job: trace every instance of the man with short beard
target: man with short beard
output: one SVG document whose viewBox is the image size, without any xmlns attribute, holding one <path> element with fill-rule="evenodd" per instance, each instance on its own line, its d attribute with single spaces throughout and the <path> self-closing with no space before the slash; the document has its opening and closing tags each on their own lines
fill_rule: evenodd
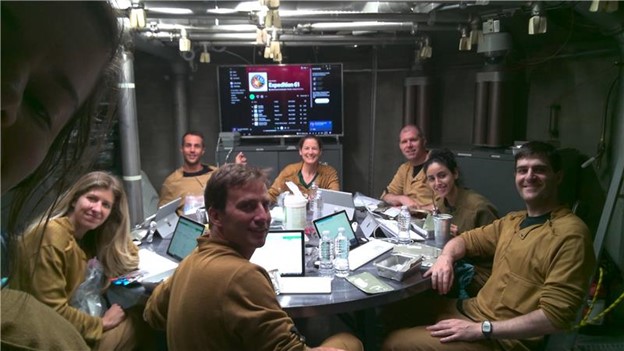
<svg viewBox="0 0 624 351">
<path fill-rule="evenodd" d="M 166 178 L 161 188 L 159 206 L 166 204 L 177 198 L 182 198 L 177 211 L 179 215 L 187 214 L 194 214 L 197 209 L 203 205 L 203 194 L 205 186 L 213 173 L 217 167 L 201 163 L 201 159 L 205 152 L 204 136 L 201 132 L 195 131 L 189 131 L 184 134 L 182 138 L 182 142 L 180 150 L 183 156 L 184 164 Z M 246 163 L 246 157 L 241 151 L 236 157 L 236 163 Z"/>
<path fill-rule="evenodd" d="M 400 206 L 405 205 L 414 208 L 430 210 L 433 209 L 434 196 L 433 192 L 426 182 L 426 176 L 422 169 L 424 164 L 428 157 L 428 152 L 426 148 L 426 140 L 420 128 L 415 125 L 406 125 L 401 129 L 399 139 L 399 145 L 401 150 L 407 161 L 400 166 L 392 180 L 383 193 L 381 199 L 393 206 Z"/>
</svg>

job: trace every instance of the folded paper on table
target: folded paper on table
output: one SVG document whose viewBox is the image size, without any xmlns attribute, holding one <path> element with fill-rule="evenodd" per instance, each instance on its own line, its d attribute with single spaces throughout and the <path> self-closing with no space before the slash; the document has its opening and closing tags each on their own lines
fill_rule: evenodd
<svg viewBox="0 0 624 351">
<path fill-rule="evenodd" d="M 394 290 L 393 287 L 385 283 L 372 274 L 368 272 L 363 272 L 358 274 L 349 276 L 346 279 L 352 284 L 364 292 L 370 294 L 385 293 Z"/>
</svg>

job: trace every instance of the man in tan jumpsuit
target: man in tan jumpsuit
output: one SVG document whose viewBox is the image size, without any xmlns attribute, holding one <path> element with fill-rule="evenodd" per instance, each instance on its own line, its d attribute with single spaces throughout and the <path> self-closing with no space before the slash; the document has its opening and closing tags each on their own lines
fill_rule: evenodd
<svg viewBox="0 0 624 351">
<path fill-rule="evenodd" d="M 453 283 L 453 263 L 464 257 L 493 258 L 492 274 L 476 297 L 463 300 L 429 297 L 435 301 L 418 301 L 407 308 L 403 307 L 404 315 L 395 315 L 388 321 L 408 327 L 394 331 L 385 341 L 383 350 L 531 350 L 540 349 L 544 335 L 570 329 L 582 304 L 596 263 L 589 230 L 585 224 L 568 209 L 559 205 L 557 189 L 562 177 L 560 155 L 551 145 L 540 142 L 528 142 L 516 153 L 515 176 L 516 187 L 526 206 L 524 211 L 512 212 L 488 225 L 465 232 L 448 242 L 434 265 L 423 276 L 431 278 L 432 288 L 445 295 Z"/>
<path fill-rule="evenodd" d="M 279 304 L 268 274 L 263 268 L 248 261 L 255 250 L 264 245 L 271 220 L 269 209 L 270 198 L 267 192 L 267 177 L 260 169 L 234 164 L 228 164 L 214 172 L 206 187 L 205 198 L 211 225 L 211 236 L 203 235 L 198 240 L 198 248 L 182 261 L 173 275 L 155 289 L 147 303 L 144 314 L 145 319 L 153 328 L 166 329 L 168 350 L 306 350 L 305 340 L 299 333 L 292 320 Z M 363 349 L 361 342 L 350 334 L 343 333 L 332 336 L 323 342 L 323 351 L 348 350 L 359 351 Z"/>
<path fill-rule="evenodd" d="M 181 196 L 182 200 L 177 211 L 179 215 L 188 214 L 195 214 L 197 208 L 203 207 L 203 196 L 205 185 L 217 167 L 201 163 L 201 159 L 205 152 L 204 135 L 197 131 L 189 131 L 183 136 L 180 150 L 183 156 L 184 164 L 167 177 L 162 185 L 160 193 L 159 207 Z M 246 163 L 246 159 L 243 153 L 241 152 L 236 155 L 236 163 Z"/>
<path fill-rule="evenodd" d="M 428 157 L 428 152 L 425 145 L 426 140 L 420 128 L 415 125 L 406 125 L 401 129 L 399 137 L 399 143 L 400 149 L 407 161 L 400 166 L 392 180 L 383 193 L 381 199 L 393 206 L 407 205 L 413 208 L 426 209 L 430 210 L 433 209 L 434 194 L 430 187 L 427 185 L 426 176 L 422 169 L 422 167 Z"/>
</svg>

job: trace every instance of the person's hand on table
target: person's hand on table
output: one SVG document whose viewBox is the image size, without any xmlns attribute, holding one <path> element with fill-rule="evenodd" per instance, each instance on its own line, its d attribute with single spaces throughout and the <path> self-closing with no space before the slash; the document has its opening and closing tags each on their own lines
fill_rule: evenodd
<svg viewBox="0 0 624 351">
<path fill-rule="evenodd" d="M 447 320 L 442 320 L 433 325 L 426 327 L 427 330 L 431 332 L 431 336 L 440 338 L 440 342 L 444 343 L 456 341 L 476 341 L 484 338 L 481 328 L 481 323 L 458 319 L 445 319 Z"/>
<path fill-rule="evenodd" d="M 430 213 L 436 214 L 433 212 L 437 209 L 436 208 L 433 203 L 425 204 L 420 204 L 419 202 L 418 207 L 418 209 L 427 211 Z"/>
<path fill-rule="evenodd" d="M 400 206 L 405 206 L 419 208 L 420 204 L 419 203 L 408 196 L 404 195 L 403 195 L 399 198 L 400 202 Z"/>
<path fill-rule="evenodd" d="M 431 276 L 431 280 L 432 288 L 438 292 L 443 295 L 449 292 L 452 286 L 454 278 L 453 266 L 453 262 L 452 258 L 448 255 L 442 254 L 436 260 L 432 267 L 423 274 L 424 278 Z"/>
</svg>

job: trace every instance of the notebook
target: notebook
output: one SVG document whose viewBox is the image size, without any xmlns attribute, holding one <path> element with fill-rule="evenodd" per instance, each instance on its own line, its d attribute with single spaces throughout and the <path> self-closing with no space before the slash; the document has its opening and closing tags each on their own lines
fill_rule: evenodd
<svg viewBox="0 0 624 351">
<path fill-rule="evenodd" d="M 279 270 L 281 276 L 304 276 L 305 272 L 305 236 L 303 230 L 271 230 L 267 235 L 264 246 L 256 249 L 249 262 L 254 263 L 264 268 L 268 271 L 275 269 Z"/>
<path fill-rule="evenodd" d="M 156 222 L 156 227 L 157 231 L 162 238 L 168 238 L 172 234 L 176 227 L 178 216 L 176 212 L 182 198 L 178 198 L 160 207 L 159 208 L 154 217 L 153 221 Z"/>
<path fill-rule="evenodd" d="M 314 226 L 319 236 L 321 235 L 323 231 L 327 230 L 330 232 L 332 240 L 334 240 L 338 233 L 338 229 L 342 227 L 345 229 L 345 235 L 350 243 L 350 248 L 356 247 L 359 243 L 357 238 L 351 226 L 351 224 L 348 218 L 345 210 L 333 213 L 324 217 L 319 218 L 313 221 Z"/>
<path fill-rule="evenodd" d="M 197 245 L 197 238 L 203 234 L 205 228 L 203 224 L 194 221 L 182 215 L 179 219 L 166 252 L 166 256 L 162 256 L 148 249 L 143 248 L 139 250 L 139 269 L 142 273 L 141 282 L 158 282 L 169 277 L 177 267 L 179 262 L 189 255 Z"/>
<path fill-rule="evenodd" d="M 355 208 L 353 197 L 352 193 L 325 189 L 321 189 L 322 211 L 322 215 L 326 216 L 331 214 L 343 210 L 347 212 L 348 218 L 352 220 L 354 216 Z"/>
</svg>

